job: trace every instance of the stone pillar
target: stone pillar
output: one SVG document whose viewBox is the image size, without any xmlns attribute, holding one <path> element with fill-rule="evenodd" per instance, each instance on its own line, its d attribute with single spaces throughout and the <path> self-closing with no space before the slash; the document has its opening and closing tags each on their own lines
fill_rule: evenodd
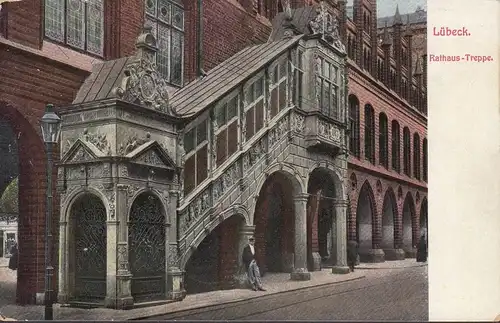
<svg viewBox="0 0 500 323">
<path fill-rule="evenodd" d="M 234 278 L 240 288 L 247 288 L 247 274 L 246 269 L 243 264 L 242 257 L 243 249 L 248 243 L 250 237 L 254 235 L 255 230 L 255 226 L 251 226 L 243 224 L 240 229 L 239 233 L 238 252 L 238 267 L 239 269 L 237 273 L 237 277 Z"/>
<path fill-rule="evenodd" d="M 67 230 L 68 226 L 66 221 L 60 221 L 59 226 L 60 230 L 59 237 L 59 258 L 58 297 L 58 303 L 63 304 L 67 303 L 69 300 L 69 270 L 68 251 Z"/>
<path fill-rule="evenodd" d="M 118 261 L 116 280 L 117 287 L 116 291 L 115 308 L 120 309 L 128 309 L 132 307 L 133 303 L 133 298 L 131 295 L 131 280 L 132 276 L 130 272 L 129 260 L 128 237 L 128 214 L 127 193 L 128 185 L 117 185 L 116 207 L 116 211 L 118 223 L 117 230 L 117 263 Z"/>
<path fill-rule="evenodd" d="M 186 295 L 186 291 L 184 287 L 184 272 L 179 267 L 179 260 L 178 247 L 176 242 L 178 239 L 177 235 L 176 208 L 178 201 L 182 195 L 182 191 L 170 190 L 168 196 L 167 218 L 172 219 L 172 221 L 168 221 L 169 225 L 167 228 L 167 233 L 168 233 L 166 241 L 168 247 L 167 250 L 167 295 L 169 299 L 179 301 L 184 299 Z"/>
<path fill-rule="evenodd" d="M 294 198 L 295 206 L 295 228 L 294 233 L 295 237 L 294 250 L 294 268 L 290 278 L 293 280 L 311 280 L 311 275 L 307 268 L 307 208 L 308 194 L 300 194 Z"/>
<path fill-rule="evenodd" d="M 106 283 L 106 289 L 105 306 L 109 308 L 116 308 L 117 282 L 116 278 L 117 274 L 117 237 L 118 221 L 115 219 L 108 219 L 107 224 L 107 243 L 106 260 L 107 264 Z"/>
<path fill-rule="evenodd" d="M 350 272 L 349 268 L 347 265 L 347 210 L 348 204 L 346 200 L 338 201 L 334 202 L 335 214 L 335 221 L 333 221 L 332 230 L 335 234 L 332 234 L 333 239 L 332 244 L 337 250 L 332 250 L 331 254 L 336 256 L 335 264 L 332 268 L 332 273 L 341 274 L 346 274 Z"/>
</svg>

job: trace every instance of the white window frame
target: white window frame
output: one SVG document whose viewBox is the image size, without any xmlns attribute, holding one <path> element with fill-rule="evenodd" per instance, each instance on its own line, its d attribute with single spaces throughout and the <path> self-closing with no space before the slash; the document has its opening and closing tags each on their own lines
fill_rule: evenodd
<svg viewBox="0 0 500 323">
<path fill-rule="evenodd" d="M 269 121 L 280 115 L 280 112 L 287 108 L 290 102 L 289 87 L 288 79 L 290 74 L 289 72 L 290 68 L 289 64 L 288 55 L 283 55 L 274 62 L 269 66 L 269 95 L 269 101 L 271 104 L 271 93 L 273 90 L 278 88 L 278 94 L 279 92 L 279 86 L 285 82 L 285 101 L 286 105 L 283 109 L 279 108 L 282 102 L 280 97 L 278 95 L 278 110 L 275 117 L 271 118 L 271 107 L 269 107 Z M 278 74 L 278 78 L 275 82 L 275 75 L 276 71 Z M 285 71 L 286 72 L 282 73 L 281 67 L 285 67 Z"/>
<path fill-rule="evenodd" d="M 186 149 L 184 160 L 185 161 L 187 160 L 198 152 L 202 146 L 207 145 L 207 178 L 203 181 L 206 181 L 210 176 L 210 153 L 211 149 L 210 140 L 210 117 L 208 111 L 204 113 L 189 125 L 185 127 L 184 135 L 183 138 L 184 148 L 186 148 L 185 144 L 185 140 L 186 134 L 194 129 L 194 144 L 193 148 L 189 153 Z M 204 122 L 206 122 L 206 138 L 202 142 L 198 143 L 198 126 Z M 189 194 L 193 193 L 203 182 L 197 183 L 197 158 L 195 158 L 194 181 L 195 184 L 194 187 Z"/>
<path fill-rule="evenodd" d="M 104 57 L 104 30 L 105 0 L 44 0 L 44 36 L 49 39 L 55 41 L 84 52 L 101 57 Z M 80 28 L 75 31 L 81 34 L 82 44 L 80 45 L 68 41 L 69 26 L 68 19 L 72 12 L 70 4 L 74 1 L 80 1 L 83 8 L 83 13 L 80 18 Z M 100 33 L 93 36 L 101 39 L 100 43 L 93 48 L 89 44 L 89 29 L 97 23 L 101 24 Z M 100 15 L 99 20 L 91 16 L 90 9 L 93 4 L 98 6 L 97 11 Z M 59 30 L 53 29 L 49 29 L 49 25 L 58 25 Z"/>
<path fill-rule="evenodd" d="M 339 67 L 328 59 L 322 56 L 318 55 L 318 58 L 321 62 L 315 72 L 315 76 L 320 78 L 322 82 L 319 90 L 321 98 L 320 102 L 322 103 L 323 89 L 325 82 L 329 84 L 329 93 L 328 114 L 324 113 L 323 106 L 318 106 L 319 109 L 324 115 L 337 120 L 342 120 L 342 115 L 340 109 L 340 90 L 339 86 L 340 76 Z M 334 101 L 332 98 L 332 93 L 334 93 L 336 101 L 333 106 Z M 332 74 L 332 67 L 335 72 Z M 328 66 L 328 70 L 326 70 L 326 66 Z M 328 76 L 324 75 L 328 73 Z"/>
<path fill-rule="evenodd" d="M 263 107 L 264 111 L 263 118 L 263 127 L 259 131 L 265 128 L 265 125 L 268 118 L 266 111 L 266 98 L 265 100 L 266 92 L 266 86 L 265 71 L 263 70 L 246 82 L 243 88 L 243 109 L 241 109 L 243 113 L 243 117 L 245 120 L 245 128 L 248 132 L 248 121 L 246 117 L 247 111 L 256 106 L 262 99 L 263 102 Z M 249 101 L 248 94 L 248 90 L 258 79 L 261 79 L 262 85 L 262 92 L 259 97 L 253 98 L 253 101 Z M 254 109 L 253 120 L 254 132 L 251 138 L 248 139 L 249 142 L 258 132 L 255 127 L 256 125 L 256 114 Z M 243 142 L 247 142 L 246 132 L 241 138 Z M 255 95 L 255 92 L 252 94 Z"/>
<path fill-rule="evenodd" d="M 236 90 L 228 95 L 217 104 L 214 108 L 214 121 L 217 126 L 214 132 L 214 136 L 213 140 L 215 152 L 217 152 L 217 137 L 219 133 L 228 128 L 229 125 L 236 121 L 238 125 L 237 127 L 238 135 L 238 143 L 240 136 L 240 128 L 238 122 L 240 116 L 241 98 L 240 90 Z M 236 105 L 236 115 L 228 119 L 228 114 L 227 103 L 234 99 L 235 99 Z M 218 109 L 225 108 L 225 117 L 226 121 L 222 126 L 218 124 L 217 118 L 218 114 Z M 229 160 L 231 156 L 227 156 L 225 161 L 220 165 L 213 165 L 217 168 L 225 164 Z M 228 152 L 229 145 L 229 141 L 226 139 L 226 152 Z M 229 132 L 227 137 L 229 139 Z M 239 150 L 239 144 L 237 150 Z"/>
<path fill-rule="evenodd" d="M 301 47 L 296 47 L 291 53 L 292 58 L 291 62 L 291 66 L 289 68 L 289 73 L 292 77 L 293 83 L 293 89 L 290 94 L 291 98 L 290 102 L 299 108 L 303 108 L 303 99 L 302 94 L 304 87 L 304 80 L 305 70 L 304 68 L 306 60 L 305 57 L 305 49 Z M 301 74 L 302 78 L 301 79 L 297 78 L 298 74 Z M 300 83 L 300 91 L 298 86 Z"/>
<path fill-rule="evenodd" d="M 145 11 L 144 25 L 152 27 L 152 32 L 157 41 L 158 50 L 158 54 L 156 58 L 158 71 L 172 85 L 180 87 L 183 85 L 184 77 L 184 65 L 185 33 L 185 9 L 181 1 L 171 0 L 144 0 L 144 13 Z M 181 35 L 180 62 L 180 78 L 178 82 L 172 80 L 172 68 L 173 56 L 172 45 L 173 35 L 172 31 L 179 33 Z M 158 3 L 161 1 L 167 3 L 169 7 L 168 18 L 163 19 L 158 16 Z M 182 26 L 176 26 L 172 21 L 174 8 L 182 12 Z M 164 29 L 168 39 L 164 47 L 162 41 L 158 36 L 159 29 Z M 154 13 L 149 13 L 147 2 L 151 1 L 155 7 Z M 168 57 L 167 64 L 161 64 L 160 61 L 164 56 Z"/>
</svg>

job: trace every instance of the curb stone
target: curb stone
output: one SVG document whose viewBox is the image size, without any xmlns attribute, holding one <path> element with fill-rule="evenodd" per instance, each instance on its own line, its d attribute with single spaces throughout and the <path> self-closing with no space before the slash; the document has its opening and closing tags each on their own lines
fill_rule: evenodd
<svg viewBox="0 0 500 323">
<path fill-rule="evenodd" d="M 125 320 L 140 320 L 153 317 L 180 313 L 195 310 L 204 309 L 217 306 L 231 304 L 239 303 L 250 300 L 266 296 L 282 294 L 306 289 L 338 284 L 342 283 L 355 281 L 360 280 L 367 277 L 364 275 L 340 281 L 332 282 L 317 284 L 318 285 L 300 287 L 295 289 L 283 290 L 275 292 L 270 292 L 266 294 L 260 294 L 252 296 L 245 298 L 228 301 L 214 304 L 210 304 L 199 306 L 194 305 L 194 306 L 190 308 L 180 309 L 165 313 L 147 315 L 135 316 L 132 318 L 125 318 Z"/>
</svg>

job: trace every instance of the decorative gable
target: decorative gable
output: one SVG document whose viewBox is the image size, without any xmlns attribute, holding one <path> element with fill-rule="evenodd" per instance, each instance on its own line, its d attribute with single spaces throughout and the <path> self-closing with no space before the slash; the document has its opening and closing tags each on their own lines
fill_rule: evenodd
<svg viewBox="0 0 500 323">
<path fill-rule="evenodd" d="M 63 157 L 61 161 L 62 164 L 67 163 L 83 163 L 87 162 L 94 161 L 99 158 L 104 156 L 102 152 L 100 152 L 97 148 L 90 146 L 92 145 L 78 138 L 68 151 Z"/>
<path fill-rule="evenodd" d="M 165 149 L 159 144 L 155 141 L 150 141 L 138 147 L 133 151 L 126 155 L 125 157 L 130 158 L 130 162 L 133 163 L 146 166 L 150 166 L 158 168 L 174 170 L 176 169 L 176 164 Z"/>
</svg>

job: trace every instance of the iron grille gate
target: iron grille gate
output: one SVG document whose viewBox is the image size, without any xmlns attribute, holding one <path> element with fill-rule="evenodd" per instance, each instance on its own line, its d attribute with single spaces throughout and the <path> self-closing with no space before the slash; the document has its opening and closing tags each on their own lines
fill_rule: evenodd
<svg viewBox="0 0 500 323">
<path fill-rule="evenodd" d="M 165 254 L 166 250 L 165 245 L 166 241 L 165 228 L 165 218 L 160 200 L 151 194 L 141 194 L 134 202 L 131 211 L 129 222 L 129 258 L 130 270 L 132 275 L 131 292 L 134 302 L 144 302 L 166 299 L 166 259 Z"/>
<path fill-rule="evenodd" d="M 106 244 L 107 240 L 106 235 L 106 210 L 102 202 L 98 197 L 89 194 L 82 197 L 74 204 L 72 209 L 75 226 L 74 230 L 75 234 L 75 288 L 74 293 L 75 301 L 88 302 L 100 302 L 106 297 Z"/>
</svg>

